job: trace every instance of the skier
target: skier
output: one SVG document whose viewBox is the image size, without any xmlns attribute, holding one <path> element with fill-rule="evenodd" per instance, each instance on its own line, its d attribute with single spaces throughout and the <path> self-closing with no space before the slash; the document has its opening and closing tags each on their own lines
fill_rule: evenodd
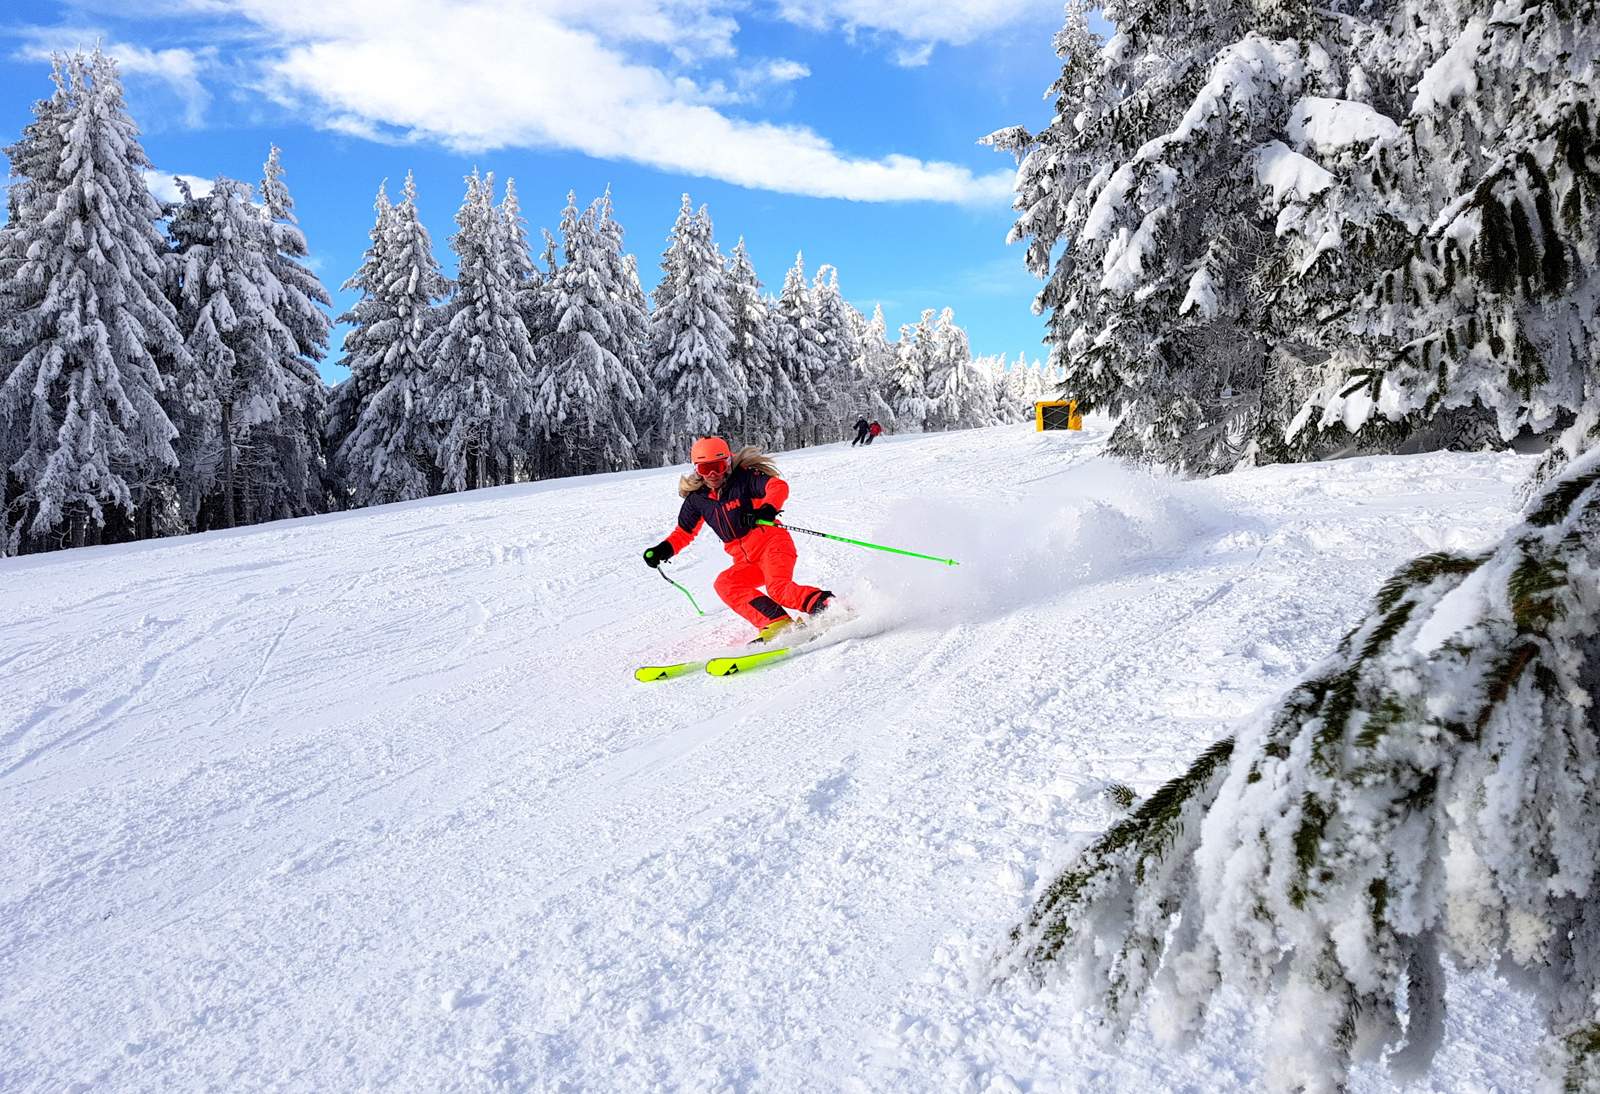
<svg viewBox="0 0 1600 1094">
<path fill-rule="evenodd" d="M 852 447 L 858 444 L 862 444 L 866 441 L 870 427 L 868 421 L 863 417 L 858 419 L 854 426 L 855 432 L 855 437 L 851 444 Z"/>
<path fill-rule="evenodd" d="M 882 432 L 881 424 L 875 420 L 870 423 L 868 436 L 865 443 L 870 445 L 875 438 Z"/>
<path fill-rule="evenodd" d="M 690 455 L 693 471 L 680 479 L 679 493 L 682 500 L 677 527 L 660 543 L 644 551 L 644 562 L 653 569 L 685 548 L 707 522 L 722 540 L 734 564 L 718 576 L 713 585 L 724 602 L 758 629 L 757 641 L 767 641 L 794 622 L 786 608 L 814 615 L 826 610 L 833 596 L 830 591 L 795 583 L 792 576 L 797 553 L 790 533 L 781 527 L 761 525 L 757 521 L 776 521 L 790 490 L 769 458 L 754 446 L 745 446 L 735 455 L 722 437 L 706 437 L 693 442 Z"/>
</svg>

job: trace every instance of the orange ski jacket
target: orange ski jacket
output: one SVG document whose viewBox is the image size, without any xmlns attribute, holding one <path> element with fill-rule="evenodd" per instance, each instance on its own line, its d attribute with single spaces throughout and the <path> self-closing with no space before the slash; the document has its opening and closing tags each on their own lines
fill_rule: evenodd
<svg viewBox="0 0 1600 1094">
<path fill-rule="evenodd" d="M 681 552 L 695 538 L 702 526 L 708 524 L 732 554 L 734 543 L 754 531 L 769 531 L 763 527 L 747 528 L 741 516 L 764 504 L 782 510 L 790 490 L 784 480 L 743 468 L 736 468 L 727 475 L 720 491 L 714 492 L 706 485 L 683 498 L 676 528 L 666 537 L 675 553 Z"/>
</svg>

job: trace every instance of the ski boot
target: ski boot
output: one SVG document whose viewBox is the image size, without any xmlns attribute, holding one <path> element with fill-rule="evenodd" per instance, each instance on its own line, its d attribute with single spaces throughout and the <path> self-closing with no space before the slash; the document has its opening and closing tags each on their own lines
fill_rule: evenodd
<svg viewBox="0 0 1600 1094">
<path fill-rule="evenodd" d="M 786 615 L 761 628 L 756 638 L 752 640 L 751 644 L 760 644 L 769 642 L 775 637 L 794 623 L 793 619 Z"/>
</svg>

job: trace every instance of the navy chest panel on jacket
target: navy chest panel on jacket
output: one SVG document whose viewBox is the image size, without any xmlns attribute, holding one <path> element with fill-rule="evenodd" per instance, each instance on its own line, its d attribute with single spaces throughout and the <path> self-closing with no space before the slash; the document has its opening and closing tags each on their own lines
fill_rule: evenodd
<svg viewBox="0 0 1600 1094">
<path fill-rule="evenodd" d="M 746 532 L 737 525 L 738 511 L 753 508 L 764 495 L 769 476 L 752 471 L 736 470 L 730 474 L 724 482 L 722 491 L 714 499 L 705 487 L 689 495 L 684 499 L 678 520 L 679 527 L 686 532 L 693 532 L 700 519 L 726 543 L 739 538 Z"/>
</svg>

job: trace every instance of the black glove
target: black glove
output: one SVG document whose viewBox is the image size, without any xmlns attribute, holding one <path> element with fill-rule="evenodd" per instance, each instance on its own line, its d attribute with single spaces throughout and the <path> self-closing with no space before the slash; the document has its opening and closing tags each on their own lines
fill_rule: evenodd
<svg viewBox="0 0 1600 1094">
<path fill-rule="evenodd" d="M 644 551 L 643 556 L 646 565 L 652 568 L 657 568 L 663 562 L 674 556 L 675 550 L 669 541 L 663 540 L 662 542 Z"/>
<path fill-rule="evenodd" d="M 763 520 L 777 523 L 779 512 L 773 505 L 767 504 L 752 509 L 744 514 L 744 530 L 749 531 L 758 527 L 758 522 Z"/>
</svg>

